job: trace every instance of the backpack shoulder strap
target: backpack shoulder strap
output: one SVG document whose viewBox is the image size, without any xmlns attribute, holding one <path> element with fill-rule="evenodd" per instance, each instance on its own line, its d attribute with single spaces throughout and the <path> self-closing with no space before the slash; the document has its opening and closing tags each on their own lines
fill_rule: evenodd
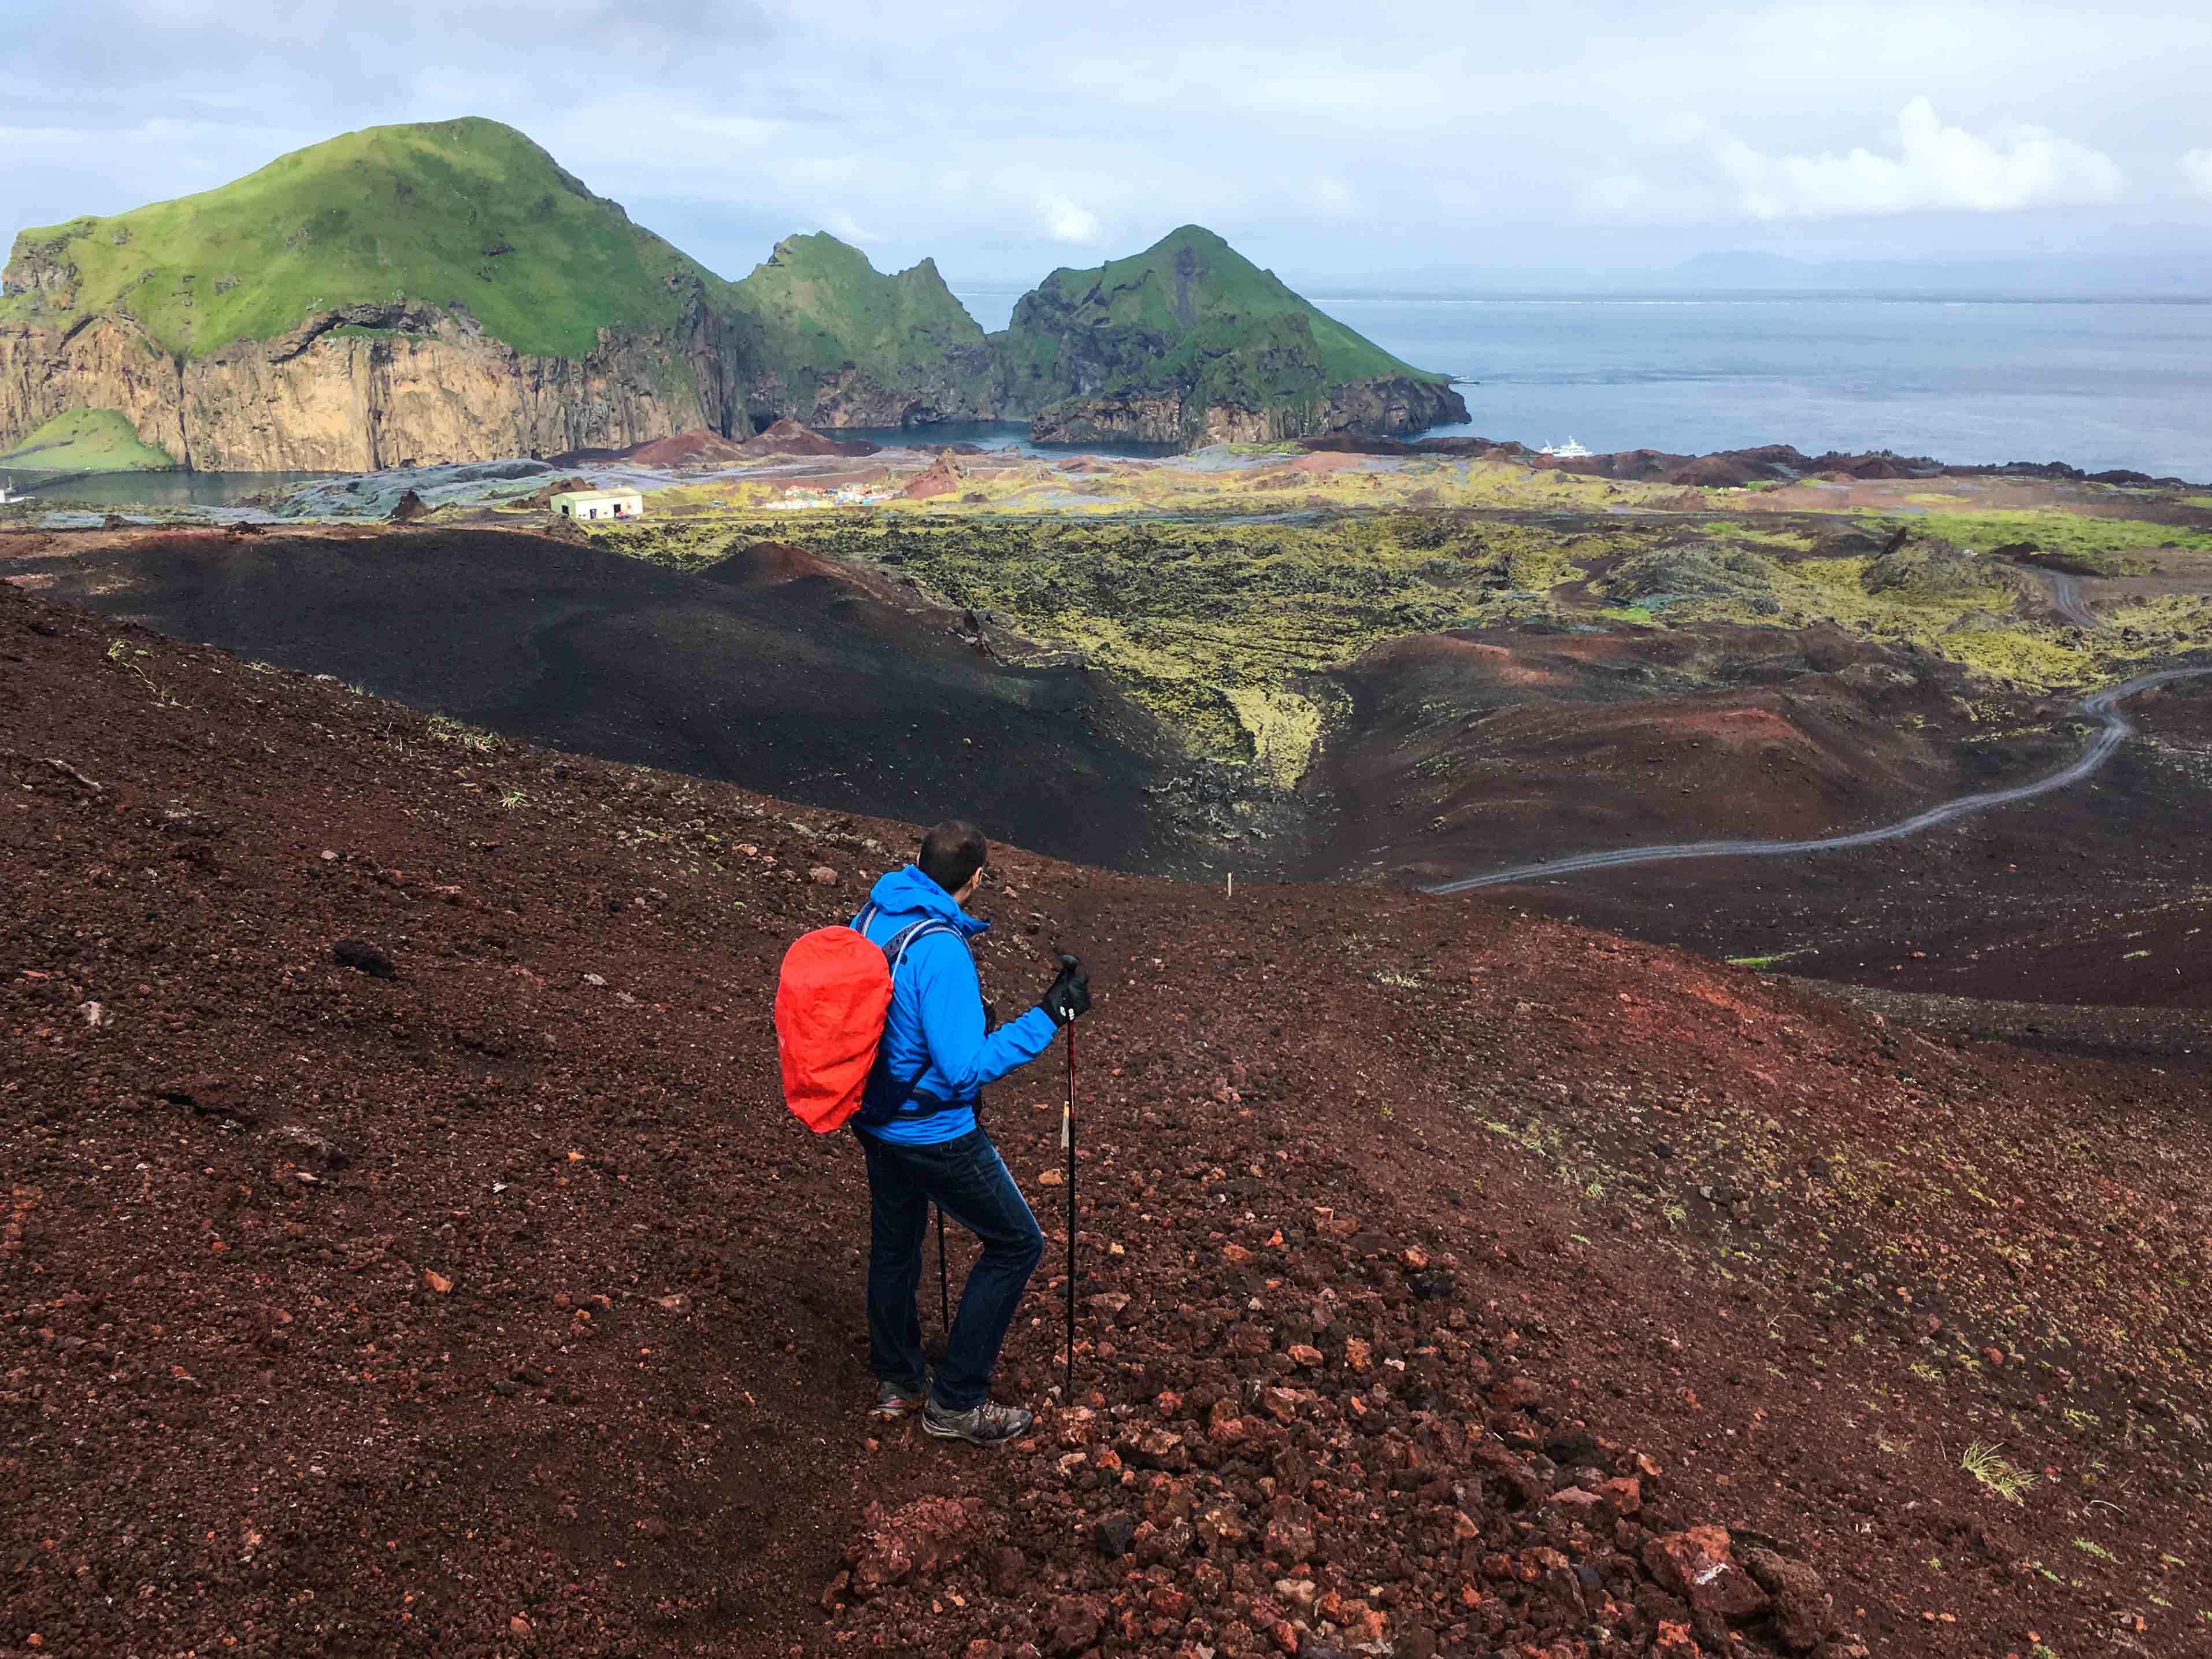
<svg viewBox="0 0 2212 1659">
<path fill-rule="evenodd" d="M 957 935 L 957 931 L 950 922 L 933 918 L 911 924 L 901 930 L 882 945 L 890 969 L 895 974 L 908 949 L 921 939 L 937 933 Z"/>
</svg>

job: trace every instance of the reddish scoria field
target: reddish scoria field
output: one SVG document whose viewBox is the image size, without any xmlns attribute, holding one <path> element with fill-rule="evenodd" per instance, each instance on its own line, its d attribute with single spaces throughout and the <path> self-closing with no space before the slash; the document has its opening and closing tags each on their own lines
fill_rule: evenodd
<svg viewBox="0 0 2212 1659">
<path fill-rule="evenodd" d="M 776 961 L 793 933 L 844 916 L 912 830 L 475 736 L 403 708 L 0 589 L 0 1651 L 10 1656 L 853 1654 L 1293 1656 L 2172 1655 L 2212 1652 L 2206 1075 L 1926 1036 L 1759 976 L 1486 903 L 1322 886 L 1204 890 L 1004 854 L 981 961 L 1002 1006 L 1034 992 L 1058 949 L 1084 953 L 1100 994 L 1081 1040 L 1077 1401 L 1055 1405 L 1067 1191 L 1059 1180 L 1059 1055 L 995 1090 L 987 1115 L 1050 1237 L 1000 1390 L 1044 1407 L 1033 1437 L 993 1455 L 871 1424 L 860 1305 L 866 1206 L 854 1149 L 800 1130 L 780 1106 L 767 1009 Z"/>
</svg>

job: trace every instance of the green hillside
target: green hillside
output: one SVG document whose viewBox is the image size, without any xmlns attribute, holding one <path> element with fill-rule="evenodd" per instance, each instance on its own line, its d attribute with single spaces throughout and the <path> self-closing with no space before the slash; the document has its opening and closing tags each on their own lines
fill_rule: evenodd
<svg viewBox="0 0 2212 1659">
<path fill-rule="evenodd" d="M 946 287 L 933 259 L 892 276 L 877 271 L 861 252 L 826 234 L 790 236 L 777 245 L 769 259 L 733 287 L 735 297 L 754 326 L 760 367 L 779 373 L 805 403 L 816 383 L 850 363 L 870 371 L 887 387 L 939 375 L 975 397 L 986 391 L 989 377 L 988 349 L 981 330 Z"/>
<path fill-rule="evenodd" d="M 1177 389 L 1198 401 L 1257 407 L 1310 398 L 1325 386 L 1378 379 L 1403 379 L 1443 385 L 1449 377 L 1415 369 L 1323 313 L 1204 228 L 1184 225 L 1139 254 L 1089 270 L 1057 270 L 1017 305 L 1007 330 L 992 339 L 1012 405 L 1031 409 L 1073 395 L 1112 397 Z"/>
<path fill-rule="evenodd" d="M 55 416 L 36 428 L 0 458 L 0 467 L 59 471 L 163 471 L 174 467 L 175 459 L 165 451 L 143 444 L 125 415 L 112 410 L 72 409 Z"/>
<path fill-rule="evenodd" d="M 364 129 L 283 156 L 248 176 L 198 195 L 20 234 L 9 263 L 0 319 L 58 321 L 110 310 L 132 314 L 166 349 L 201 356 L 232 343 L 284 335 L 314 311 L 405 298 L 441 307 L 462 301 L 491 336 L 527 354 L 579 356 L 593 348 L 598 328 L 672 327 L 695 285 L 726 305 L 730 286 L 592 193 L 525 135 L 492 120 L 475 118 Z"/>
</svg>

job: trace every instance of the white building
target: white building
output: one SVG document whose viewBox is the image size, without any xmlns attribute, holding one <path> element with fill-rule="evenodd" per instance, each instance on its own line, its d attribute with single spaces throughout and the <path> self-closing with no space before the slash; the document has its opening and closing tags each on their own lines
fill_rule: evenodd
<svg viewBox="0 0 2212 1659">
<path fill-rule="evenodd" d="M 642 516 L 642 495 L 635 489 L 604 489 L 564 492 L 552 496 L 550 505 L 561 515 L 582 520 L 599 520 L 635 519 Z"/>
</svg>

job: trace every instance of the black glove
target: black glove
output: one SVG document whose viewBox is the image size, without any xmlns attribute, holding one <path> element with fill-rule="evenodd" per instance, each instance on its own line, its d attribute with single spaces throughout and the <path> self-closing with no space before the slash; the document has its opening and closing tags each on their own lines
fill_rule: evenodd
<svg viewBox="0 0 2212 1659">
<path fill-rule="evenodd" d="M 1045 993 L 1039 1005 L 1058 1028 L 1065 1025 L 1091 1009 L 1091 1001 L 1086 974 L 1073 957 L 1066 957 L 1060 974 Z"/>
</svg>

